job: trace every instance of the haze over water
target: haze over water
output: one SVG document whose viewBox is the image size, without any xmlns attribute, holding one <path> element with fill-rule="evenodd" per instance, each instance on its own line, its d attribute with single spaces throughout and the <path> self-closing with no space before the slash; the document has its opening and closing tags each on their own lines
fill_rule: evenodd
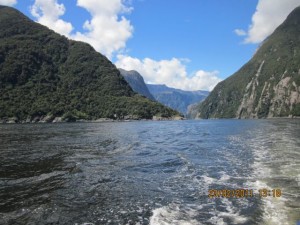
<svg viewBox="0 0 300 225">
<path fill-rule="evenodd" d="M 220 120 L 145 122 L 48 124 L 0 125 L 0 224 L 140 224 L 163 225 L 234 224 L 296 224 L 300 217 L 300 119 L 271 119 L 269 120 Z M 243 189 L 253 190 L 254 196 L 241 198 L 208 198 L 209 189 Z M 260 197 L 258 192 L 260 188 L 281 189 L 282 196 L 275 198 L 271 196 Z"/>
</svg>

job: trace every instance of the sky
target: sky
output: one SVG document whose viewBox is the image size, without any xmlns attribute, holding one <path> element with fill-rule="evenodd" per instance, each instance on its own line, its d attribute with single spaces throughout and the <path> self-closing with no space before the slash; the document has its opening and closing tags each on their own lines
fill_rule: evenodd
<svg viewBox="0 0 300 225">
<path fill-rule="evenodd" d="M 300 0 L 248 0 L 244 1 L 238 0 L 0 0 L 0 5 L 6 5 L 14 7 L 32 19 L 71 39 L 87 42 L 113 62 L 117 67 L 129 70 L 137 70 L 144 78 L 146 83 L 159 84 L 164 84 L 168 86 L 185 90 L 212 90 L 217 83 L 233 74 L 251 58 L 264 39 L 268 37 L 284 20 L 293 9 L 300 5 Z"/>
</svg>

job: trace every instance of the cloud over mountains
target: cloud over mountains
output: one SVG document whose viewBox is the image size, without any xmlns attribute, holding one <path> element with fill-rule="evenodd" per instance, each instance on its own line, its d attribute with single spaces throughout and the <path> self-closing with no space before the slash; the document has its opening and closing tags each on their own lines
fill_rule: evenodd
<svg viewBox="0 0 300 225">
<path fill-rule="evenodd" d="M 156 84 L 165 84 L 170 87 L 178 88 L 184 90 L 207 90 L 211 91 L 217 83 L 222 80 L 218 77 L 219 71 L 206 72 L 208 71 L 199 70 L 192 74 L 188 74 L 186 68 L 186 64 L 188 60 L 184 59 L 173 58 L 168 60 L 162 60 L 158 61 L 148 58 L 142 60 L 128 56 L 124 55 L 118 55 L 118 61 L 116 62 L 116 66 L 123 69 L 128 70 L 135 70 L 139 72 L 144 78 L 147 83 Z"/>
<path fill-rule="evenodd" d="M 0 5 L 10 6 L 14 6 L 17 2 L 17 0 L 0 0 Z"/>
<path fill-rule="evenodd" d="M 134 25 L 127 17 L 133 10 L 132 4 L 131 0 L 74 0 L 74 7 L 79 7 L 85 10 L 89 13 L 90 17 L 86 19 L 82 26 L 82 31 L 77 31 L 71 21 L 66 21 L 64 16 L 68 10 L 63 3 L 68 0 L 35 0 L 28 2 L 31 14 L 40 23 L 69 38 L 89 43 L 99 52 L 105 55 L 110 59 L 116 59 L 116 65 L 127 70 L 136 70 L 143 75 L 147 82 L 155 84 L 165 84 L 171 87 L 187 90 L 212 90 L 216 84 L 221 81 L 218 70 L 210 71 L 205 71 L 201 69 L 191 73 L 187 69 L 188 65 L 187 61 L 177 56 L 172 56 L 168 59 L 157 60 L 146 57 L 144 59 L 131 57 L 123 52 L 127 52 L 126 45 L 129 39 L 133 37 Z M 244 43 L 259 43 L 272 33 L 276 27 L 280 24 L 293 9 L 300 4 L 299 0 L 259 0 L 253 15 L 251 25 L 246 29 L 235 29 L 234 32 L 240 36 L 244 36 Z M 0 0 L 0 4 L 4 5 L 13 6 L 17 4 L 17 0 Z"/>
<path fill-rule="evenodd" d="M 110 58 L 112 57 L 112 54 L 117 52 L 126 47 L 127 40 L 132 36 L 133 28 L 129 21 L 122 14 L 131 12 L 132 8 L 128 7 L 120 0 L 77 0 L 77 6 L 83 8 L 89 12 L 91 16 L 91 20 L 86 20 L 83 26 L 84 32 L 79 32 L 71 33 L 74 29 L 71 23 L 59 18 L 64 15 L 66 11 L 65 6 L 61 3 L 60 5 L 57 0 L 35 0 L 34 4 L 31 7 L 31 14 L 36 18 L 38 22 L 47 26 L 57 32 L 73 39 L 86 42 L 90 44 L 98 51 Z"/>
<path fill-rule="evenodd" d="M 252 17 L 252 22 L 247 31 L 240 29 L 235 29 L 235 33 L 240 36 L 245 36 L 244 43 L 260 43 L 272 33 L 286 18 L 291 11 L 295 8 L 300 5 L 299 0 L 271 0 L 273 1 L 267 0 L 259 0 L 257 5 L 256 10 Z"/>
</svg>

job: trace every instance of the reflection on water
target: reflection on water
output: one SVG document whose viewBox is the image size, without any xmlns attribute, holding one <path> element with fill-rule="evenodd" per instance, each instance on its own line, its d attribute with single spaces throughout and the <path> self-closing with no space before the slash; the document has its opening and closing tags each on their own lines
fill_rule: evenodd
<svg viewBox="0 0 300 225">
<path fill-rule="evenodd" d="M 149 224 L 170 225 L 197 224 L 295 224 L 300 218 L 300 120 L 287 120 L 238 120 L 139 122 L 121 123 L 34 124 L 30 125 L 0 125 L 0 224 Z M 256 196 L 245 198 L 208 198 L 208 189 L 239 189 L 241 188 L 252 189 Z M 282 197 L 278 198 L 268 197 L 262 198 L 257 195 L 259 188 L 282 189 Z"/>
</svg>

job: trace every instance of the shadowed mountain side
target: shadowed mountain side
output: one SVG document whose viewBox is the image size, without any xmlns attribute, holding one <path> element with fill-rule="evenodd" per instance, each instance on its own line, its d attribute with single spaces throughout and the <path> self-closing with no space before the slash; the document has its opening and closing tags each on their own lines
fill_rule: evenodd
<svg viewBox="0 0 300 225">
<path fill-rule="evenodd" d="M 39 121 L 48 122 L 55 120 L 73 121 L 78 119 L 91 120 L 102 118 L 122 119 L 127 118 L 139 119 L 144 118 L 150 119 L 154 116 L 171 117 L 179 113 L 158 103 L 149 100 L 135 93 L 120 74 L 117 68 L 104 56 L 96 51 L 88 44 L 71 40 L 54 32 L 46 27 L 34 22 L 15 9 L 0 5 L 0 118 L 2 122 L 8 121 L 17 122 L 35 122 Z"/>
<path fill-rule="evenodd" d="M 148 89 L 148 88 L 145 83 L 143 78 L 138 72 L 133 70 L 129 71 L 119 68 L 119 70 L 121 74 L 125 79 L 134 91 L 152 100 L 156 100 L 155 99 L 151 94 Z"/>
</svg>

